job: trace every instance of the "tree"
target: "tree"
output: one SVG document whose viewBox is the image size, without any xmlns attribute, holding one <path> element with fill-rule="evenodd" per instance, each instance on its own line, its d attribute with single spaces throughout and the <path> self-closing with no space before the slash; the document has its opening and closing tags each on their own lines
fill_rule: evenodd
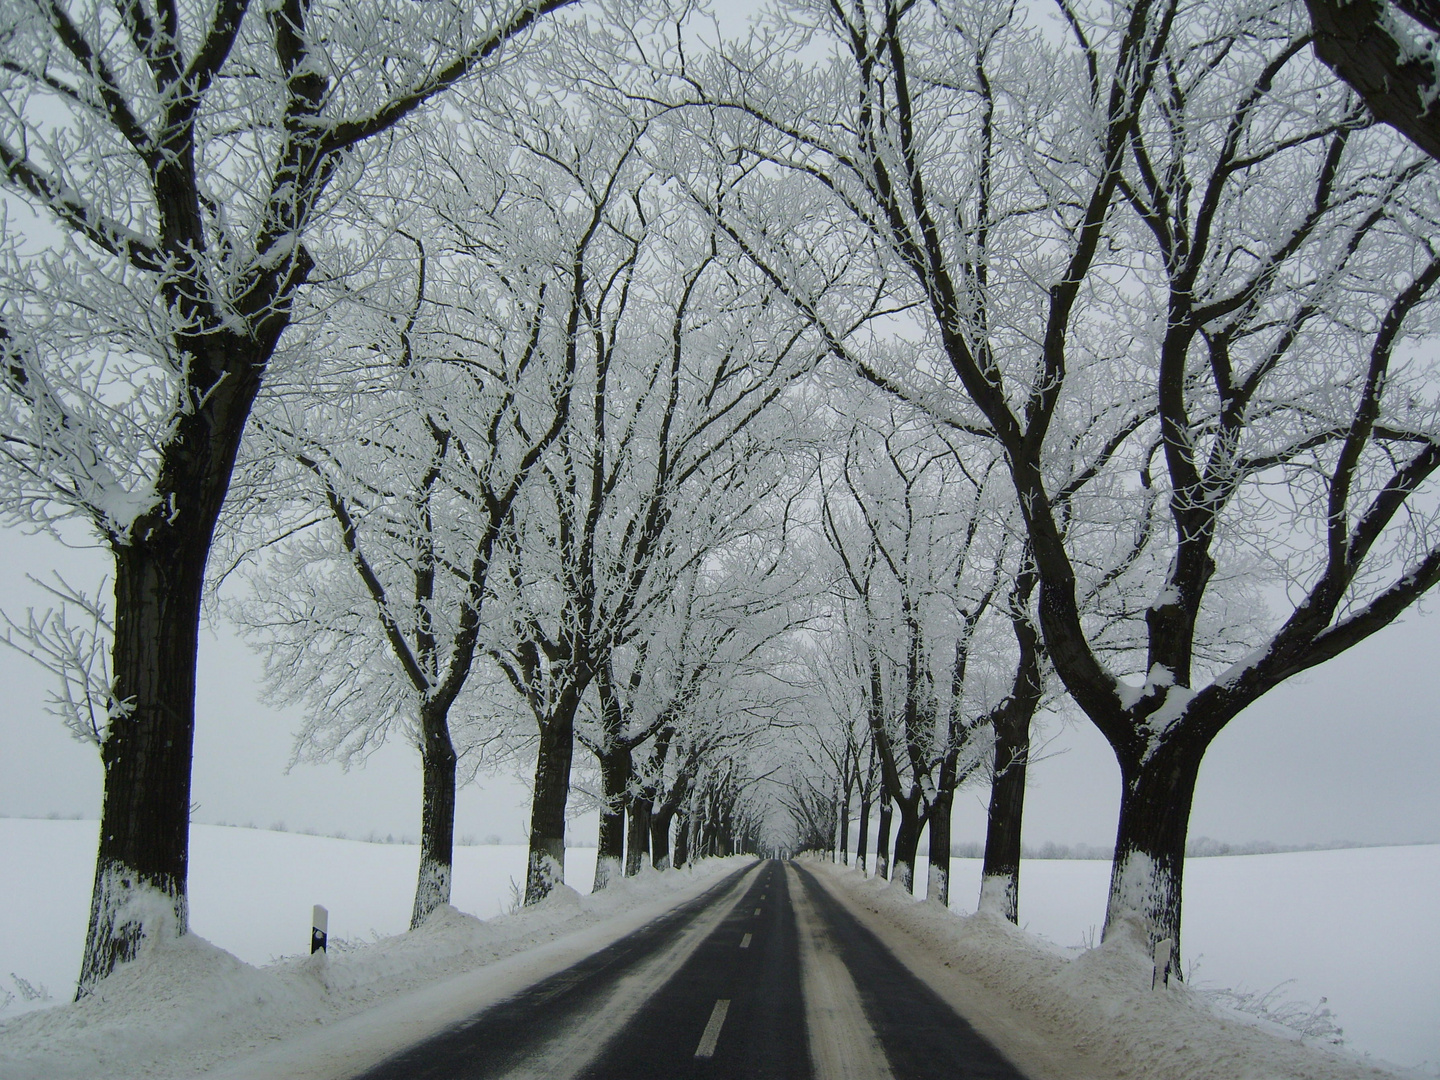
<svg viewBox="0 0 1440 1080">
<path fill-rule="evenodd" d="M 353 151 L 497 57 L 503 46 L 569 0 L 517 4 L 488 26 L 473 25 L 468 9 L 375 1 L 360 7 L 291 0 L 275 4 L 102 4 L 76 11 L 58 0 L 33 0 L 10 11 L 4 36 L 0 160 L 6 185 L 59 231 L 38 257 L 26 257 L 6 224 L 3 317 L 4 499 L 7 516 L 47 527 L 57 516 L 75 516 L 91 526 L 115 559 L 112 677 L 100 750 L 106 777 L 96 876 L 79 987 L 82 996 L 150 933 L 184 930 L 196 636 L 207 553 L 249 411 L 318 259 L 308 242 L 328 212 L 327 189 L 352 179 Z"/>
<path fill-rule="evenodd" d="M 605 249 L 575 271 L 585 300 L 574 334 L 584 357 L 577 364 L 575 401 L 566 430 L 540 462 L 543 479 L 526 497 L 507 594 L 514 643 L 497 650 L 498 662 L 540 725 L 527 893 L 530 903 L 544 897 L 563 868 L 564 820 L 578 711 L 595 680 L 606 670 L 596 747 L 605 788 L 602 861 L 620 857 L 613 820 L 629 778 L 624 759 L 637 744 L 623 729 L 623 713 L 615 708 L 623 681 L 613 677 L 613 652 L 643 642 L 649 614 L 689 572 L 751 526 L 756 507 L 785 483 L 784 453 L 803 428 L 768 421 L 790 389 L 813 365 L 814 349 L 801 322 L 771 299 L 767 282 L 721 258 L 713 231 L 645 165 L 630 154 L 644 139 L 645 123 L 632 120 L 608 160 L 591 125 L 557 117 L 531 140 L 531 151 L 567 177 Z"/>
<path fill-rule="evenodd" d="M 536 462 L 560 434 L 569 410 L 576 354 L 567 331 L 584 300 L 569 269 L 585 257 L 590 231 L 568 235 L 562 207 L 565 198 L 495 129 L 473 119 L 464 132 L 453 128 L 415 164 L 422 179 L 386 260 L 398 279 L 369 286 L 349 277 L 323 331 L 307 344 L 307 359 L 270 388 L 258 407 L 256 434 L 236 487 L 250 497 L 232 501 L 238 540 L 260 560 L 250 577 L 251 596 L 230 610 L 267 654 L 272 696 L 311 703 L 299 751 L 349 761 L 370 751 L 397 722 L 421 753 L 423 781 L 419 872 L 411 927 L 449 901 L 458 756 L 449 718 L 486 653 L 484 615 L 490 572 L 511 529 L 518 496 Z"/>
<path fill-rule="evenodd" d="M 1105 932 L 1130 924 L 1178 963 L 1184 841 L 1196 775 L 1206 747 L 1235 715 L 1285 679 L 1324 661 L 1394 620 L 1440 579 L 1430 491 L 1440 454 L 1433 433 L 1426 361 L 1405 352 L 1407 337 L 1423 331 L 1440 266 L 1432 246 L 1433 193 L 1428 175 L 1308 62 L 1298 13 L 1136 2 L 1106 17 L 1064 6 L 1071 44 L 1051 45 L 1023 26 L 1017 11 L 885 3 L 835 8 L 826 26 L 843 48 L 843 63 L 803 92 L 830 92 L 829 108 L 780 112 L 793 97 L 749 98 L 730 83 L 708 97 L 757 125 L 748 147 L 830 193 L 909 276 L 910 290 L 956 395 L 939 392 L 934 368 L 907 370 L 867 363 L 833 333 L 834 347 L 871 380 L 997 441 L 1012 483 L 1039 582 L 1038 615 L 1048 654 L 1066 689 L 1114 748 L 1124 782 Z M 1084 552 L 1106 544 L 1150 602 L 1127 607 L 1113 650 L 1083 608 L 1107 576 Z M 1281 617 L 1234 601 L 1267 578 L 1289 591 Z M 1155 486 L 1163 488 L 1163 535 L 1144 541 Z M 1063 496 L 1077 477 L 1092 476 L 1083 504 Z M 1101 521 L 1113 514 L 1107 538 L 1066 519 Z M 736 225 L 737 242 L 761 251 L 755 231 Z M 1164 554 L 1131 562 L 1125 548 Z"/>
<path fill-rule="evenodd" d="M 872 419 L 851 411 L 846 418 L 854 425 L 836 478 L 826 483 L 822 466 L 821 516 L 824 533 L 838 563 L 843 601 L 851 610 L 843 625 L 857 640 L 842 646 L 854 658 L 846 667 L 861 677 L 871 739 L 888 795 L 900 811 L 891 876 L 910 888 L 920 836 L 928 825 L 931 843 L 927 896 L 948 903 L 949 823 L 955 789 L 978 770 L 990 743 L 991 710 L 971 656 L 987 657 L 974 646 L 1000 584 L 1007 533 L 987 507 L 987 486 L 997 461 L 982 442 L 978 453 L 964 452 L 935 434 L 933 424 L 907 407 L 892 405 Z M 842 790 L 858 764 L 859 743 L 849 738 L 840 767 Z"/>
<path fill-rule="evenodd" d="M 598 716 L 576 729 L 580 739 L 610 772 L 604 783 L 600 855 L 611 878 L 620 874 L 620 846 L 605 847 L 608 816 L 613 837 L 626 839 L 623 873 L 637 874 L 647 851 L 657 869 L 670 865 L 669 826 L 687 801 L 694 781 L 710 755 L 749 744 L 769 727 L 788 687 L 777 685 L 772 671 L 783 659 L 783 641 L 804 619 L 805 573 L 794 565 L 794 554 L 786 540 L 789 506 L 773 507 L 773 494 L 754 507 L 740 499 L 746 531 L 688 561 L 668 590 L 651 605 L 627 642 L 611 649 L 596 679 Z M 609 885 L 597 870 L 596 891 Z M 753 493 L 768 493 L 768 480 Z"/>
<path fill-rule="evenodd" d="M 1430 0 L 1305 0 L 1312 21 L 1314 54 L 1363 98 L 1376 118 L 1394 127 L 1432 157 L 1440 159 L 1440 120 L 1431 109 L 1440 80 L 1433 57 L 1440 30 L 1440 6 Z"/>
</svg>

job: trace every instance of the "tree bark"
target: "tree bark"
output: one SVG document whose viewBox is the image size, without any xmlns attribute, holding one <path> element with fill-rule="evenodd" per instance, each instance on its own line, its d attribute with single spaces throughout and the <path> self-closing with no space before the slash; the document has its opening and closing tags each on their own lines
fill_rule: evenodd
<svg viewBox="0 0 1440 1080">
<path fill-rule="evenodd" d="M 929 868 L 927 878 L 926 900 L 939 903 L 943 907 L 948 907 L 951 854 L 951 813 L 953 805 L 954 792 L 952 788 L 939 791 L 928 815 L 929 831 Z"/>
<path fill-rule="evenodd" d="M 998 915 L 1013 923 L 1018 923 L 1018 900 L 1026 771 L 1028 760 L 1030 721 L 1028 716 L 1018 721 L 1008 711 L 995 722 L 996 740 L 994 755 L 994 777 L 991 790 L 978 910 Z"/>
<path fill-rule="evenodd" d="M 1436 31 L 1436 9 L 1424 0 L 1390 0 L 1389 4 L 1370 0 L 1306 0 L 1314 32 L 1314 50 L 1317 57 L 1360 94 L 1376 117 L 1402 133 L 1433 158 L 1440 159 L 1440 120 L 1431 101 L 1438 77 L 1432 57 L 1415 55 L 1392 36 L 1388 28 L 1396 23 L 1386 7 L 1398 7 Z"/>
<path fill-rule="evenodd" d="M 910 800 L 895 800 L 899 810 L 900 823 L 896 831 L 891 880 L 897 882 L 907 891 L 913 891 L 914 877 L 914 867 L 923 823 L 918 812 L 918 796 Z"/>
<path fill-rule="evenodd" d="M 675 809 L 667 805 L 661 807 L 651 818 L 650 829 L 652 864 L 655 869 L 664 871 L 671 866 L 670 843 L 670 827 L 676 813 Z"/>
<path fill-rule="evenodd" d="M 410 928 L 415 929 L 422 925 L 435 909 L 450 902 L 453 860 L 457 757 L 449 733 L 445 710 L 422 708 L 422 768 L 423 780 L 419 870 Z"/>
<path fill-rule="evenodd" d="M 863 789 L 860 798 L 858 817 L 857 858 L 857 864 L 862 874 L 867 870 L 867 855 L 868 827 L 871 807 L 871 803 Z"/>
<path fill-rule="evenodd" d="M 890 847 L 893 812 L 893 804 L 883 784 L 882 785 L 875 857 L 876 865 L 876 876 L 889 879 L 891 875 Z"/>
<path fill-rule="evenodd" d="M 677 869 L 688 865 L 690 858 L 690 815 L 686 810 L 681 810 L 676 813 L 675 844 L 673 864 Z"/>
<path fill-rule="evenodd" d="M 603 804 L 600 811 L 597 860 L 593 892 L 599 892 L 621 877 L 624 857 L 626 793 L 633 773 L 632 753 L 628 747 L 617 747 L 599 755 L 601 774 Z"/>
<path fill-rule="evenodd" d="M 187 877 L 191 766 L 199 611 L 206 543 L 186 553 L 180 543 L 115 548 L 116 571 L 115 594 L 116 625 L 112 656 L 116 699 L 133 705 L 128 716 L 112 721 L 101 749 L 104 785 L 99 844 L 87 937 L 77 997 L 84 995 L 118 963 L 133 959 L 143 936 L 178 936 L 188 929 Z"/>
<path fill-rule="evenodd" d="M 532 806 L 526 881 L 525 904 L 529 906 L 543 900 L 556 885 L 563 884 L 565 849 L 565 815 L 568 798 L 574 745 L 574 717 L 584 686 L 572 685 L 563 690 L 554 709 L 541 725 Z"/>
<path fill-rule="evenodd" d="M 1180 978 L 1181 891 L 1187 830 L 1199 766 L 1208 742 L 1202 739 L 1178 737 L 1155 746 L 1142 766 L 1137 753 L 1133 760 L 1120 759 L 1123 789 L 1103 939 L 1127 927 L 1132 930 L 1150 952 L 1161 940 L 1170 940 L 1170 976 Z"/>
<path fill-rule="evenodd" d="M 650 851 L 650 833 L 652 802 L 649 792 L 638 792 L 630 801 L 627 834 L 627 847 L 625 859 L 625 876 L 632 877 L 639 874 Z"/>
<path fill-rule="evenodd" d="M 260 381 L 258 376 L 284 325 L 283 318 L 261 345 L 229 339 L 207 341 L 195 369 L 213 377 L 205 403 L 180 419 L 165 453 L 156 488 L 167 496 L 162 505 L 137 518 L 126 535 L 109 538 L 115 562 L 115 629 L 112 653 L 114 699 L 129 712 L 110 721 L 101 750 L 104 784 L 95 879 L 76 999 L 84 996 L 119 963 L 133 958 L 144 936 L 181 936 L 188 928 L 188 835 L 199 619 L 205 569 L 219 511 L 227 493 L 240 439 Z"/>
</svg>

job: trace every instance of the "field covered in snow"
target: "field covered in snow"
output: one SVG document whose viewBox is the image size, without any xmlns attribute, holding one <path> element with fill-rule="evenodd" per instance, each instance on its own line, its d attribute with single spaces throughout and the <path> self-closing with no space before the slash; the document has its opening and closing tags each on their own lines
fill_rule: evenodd
<svg viewBox="0 0 1440 1080">
<path fill-rule="evenodd" d="M 1440 889 L 1440 845 L 1195 859 L 1186 864 L 1185 954 L 1197 984 L 1261 994 L 1291 979 L 1275 997 L 1316 1006 L 1323 995 L 1353 1050 L 1440 1076 L 1440 932 L 1433 914 Z M 417 855 L 415 848 L 228 827 L 194 826 L 192 838 L 191 893 L 193 930 L 250 965 L 307 950 L 310 906 L 321 902 L 330 909 L 330 932 L 339 947 L 401 932 L 408 921 Z M 6 1017 L 48 1003 L 24 1000 L 29 988 L 43 985 L 54 1003 L 68 999 L 79 963 L 95 840 L 95 822 L 0 819 L 0 990 L 11 995 Z M 1103 861 L 1028 861 L 1022 870 L 1021 924 L 1060 946 L 1078 946 L 1098 936 L 1109 867 Z M 511 907 L 511 882 L 521 880 L 525 852 L 518 846 L 458 847 L 454 883 L 454 906 L 487 920 Z M 980 877 L 977 860 L 955 860 L 952 909 L 972 911 Z M 573 849 L 567 864 L 567 883 L 582 893 L 589 891 L 594 849 Z"/>
</svg>

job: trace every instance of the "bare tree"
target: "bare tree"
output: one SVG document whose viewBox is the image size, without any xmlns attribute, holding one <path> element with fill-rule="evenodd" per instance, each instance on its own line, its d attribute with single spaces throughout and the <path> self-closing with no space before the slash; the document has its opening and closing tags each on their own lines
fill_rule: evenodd
<svg viewBox="0 0 1440 1080">
<path fill-rule="evenodd" d="M 458 756 L 449 718 L 485 651 L 483 614 L 491 568 L 512 528 L 518 496 L 536 462 L 560 434 L 569 410 L 577 353 L 567 327 L 579 319 L 583 295 L 570 268 L 584 260 L 595 232 L 569 229 L 562 207 L 567 196 L 495 129 L 473 120 L 465 130 L 447 129 L 443 149 L 431 145 L 415 169 L 426 176 L 406 200 L 414 202 L 388 253 L 397 281 L 365 288 L 354 278 L 307 350 L 308 360 L 269 388 L 259 406 L 251 448 L 237 480 L 234 539 L 255 562 L 248 596 L 228 609 L 266 656 L 271 695 L 311 703 L 297 752 L 349 762 L 379 744 L 397 721 L 420 751 L 423 775 L 420 866 L 411 926 L 419 926 L 439 904 L 449 903 Z"/>
<path fill-rule="evenodd" d="M 207 555 L 246 419 L 317 260 L 310 239 L 328 212 L 327 190 L 354 181 L 355 151 L 461 80 L 495 62 L 503 46 L 569 0 L 517 4 L 477 27 L 467 9 L 374 0 L 361 6 L 292 0 L 275 4 L 107 3 L 90 6 L 31 0 L 8 11 L 0 65 L 0 162 L 5 184 L 59 232 L 36 258 L 23 255 L 7 221 L 4 249 L 3 495 L 7 516 L 46 525 L 57 515 L 85 520 L 115 557 L 113 664 L 101 753 L 106 779 L 96 877 L 78 993 L 84 995 L 149 933 L 184 930 L 196 636 Z"/>
<path fill-rule="evenodd" d="M 884 245 L 884 270 L 904 269 L 928 354 L 867 354 L 845 335 L 843 316 L 813 302 L 791 252 L 771 240 L 756 209 L 747 218 L 712 203 L 736 241 L 770 269 L 796 303 L 830 326 L 833 351 L 867 379 L 927 409 L 943 423 L 995 439 L 1013 484 L 1039 583 L 1038 618 L 1050 659 L 1066 688 L 1115 749 L 1124 782 L 1106 932 L 1130 923 L 1178 962 L 1184 838 L 1198 765 L 1215 733 L 1266 691 L 1388 625 L 1440 579 L 1440 552 L 1431 541 L 1430 483 L 1439 460 L 1422 361 L 1401 348 L 1424 325 L 1437 265 L 1429 175 L 1309 60 L 1299 8 L 1180 7 L 1160 0 L 1094 11 L 1064 4 L 1069 43 L 1042 38 L 1013 6 L 925 6 L 886 1 L 832 6 L 823 25 L 843 59 L 798 88 L 777 89 L 779 53 L 755 47 L 690 84 L 757 163 L 745 205 L 768 207 L 773 174 L 828 201 L 863 242 Z M 1085 554 L 1108 545 L 1115 566 L 1151 598 L 1101 627 L 1086 617 L 1085 598 L 1106 590 L 1108 569 Z M 1284 584 L 1288 614 L 1270 618 L 1255 592 L 1264 581 Z M 1158 486 L 1164 535 L 1146 539 Z M 1094 476 L 1082 501 L 1062 495 L 1083 476 Z M 1095 513 L 1107 533 L 1066 523 Z M 1153 552 L 1132 562 L 1125 548 Z"/>
</svg>

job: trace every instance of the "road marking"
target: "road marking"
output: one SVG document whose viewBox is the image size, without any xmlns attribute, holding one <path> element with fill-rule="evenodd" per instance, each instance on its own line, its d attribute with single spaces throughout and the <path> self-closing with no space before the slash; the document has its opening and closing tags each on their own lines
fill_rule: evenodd
<svg viewBox="0 0 1440 1080">
<path fill-rule="evenodd" d="M 586 1070 L 604 1047 L 609 1036 L 629 1022 L 656 991 L 675 975 L 711 933 L 744 902 L 751 882 L 748 872 L 715 902 L 700 911 L 680 932 L 672 945 L 647 958 L 626 974 L 577 1022 L 547 1039 L 530 1061 L 508 1075 L 508 1080 L 573 1080 Z"/>
<path fill-rule="evenodd" d="M 730 999 L 718 999 L 713 1009 L 695 1054 L 696 1058 L 713 1058 L 720 1031 L 727 1014 L 730 1003 Z"/>
<path fill-rule="evenodd" d="M 761 914 L 762 909 L 757 907 L 755 910 L 755 915 L 758 916 Z"/>
<path fill-rule="evenodd" d="M 752 933 L 746 933 L 741 942 L 739 947 L 743 949 L 749 947 L 752 939 Z"/>
</svg>

